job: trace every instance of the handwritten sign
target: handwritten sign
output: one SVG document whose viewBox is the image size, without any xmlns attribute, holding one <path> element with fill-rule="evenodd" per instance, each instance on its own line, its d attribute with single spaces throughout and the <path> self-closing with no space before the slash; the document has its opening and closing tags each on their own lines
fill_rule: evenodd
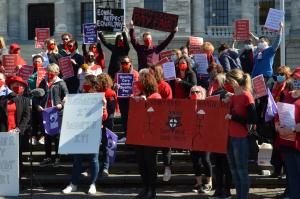
<svg viewBox="0 0 300 199">
<path fill-rule="evenodd" d="M 38 88 L 42 80 L 43 80 L 46 75 L 46 73 L 47 73 L 45 68 L 40 67 L 38 68 L 37 69 L 37 74 L 36 87 Z"/>
<path fill-rule="evenodd" d="M 16 72 L 16 67 L 18 64 L 18 55 L 14 54 L 10 54 L 8 55 L 4 55 L 2 56 L 3 62 L 2 62 L 5 69 L 5 75 L 8 76 L 13 76 L 15 75 L 17 71 Z"/>
<path fill-rule="evenodd" d="M 84 44 L 93 44 L 97 43 L 97 37 L 96 24 L 92 23 L 86 23 L 88 24 L 83 24 L 83 40 Z"/>
<path fill-rule="evenodd" d="M 15 133 L 0 132 L 0 188 L 0 196 L 18 196 L 19 194 L 19 134 Z"/>
<path fill-rule="evenodd" d="M 280 28 L 280 22 L 282 22 L 284 17 L 284 11 L 276 9 L 270 8 L 269 11 L 264 27 L 272 31 L 278 31 Z"/>
<path fill-rule="evenodd" d="M 199 75 L 204 74 L 208 74 L 207 70 L 208 68 L 208 64 L 207 55 L 203 53 L 204 54 L 195 54 L 194 56 L 194 60 L 197 65 L 198 65 L 197 68 L 197 74 Z"/>
<path fill-rule="evenodd" d="M 119 86 L 118 90 L 117 91 L 117 96 L 120 97 L 128 97 L 133 93 L 132 88 L 133 90 L 133 74 L 123 73 L 118 73 L 117 76 L 117 83 Z"/>
<path fill-rule="evenodd" d="M 35 44 L 35 48 L 44 48 L 44 44 L 45 40 L 49 39 L 50 37 L 50 28 L 35 28 L 36 39 Z"/>
<path fill-rule="evenodd" d="M 257 76 L 252 79 L 252 83 L 253 87 L 254 96 L 256 99 L 267 95 L 268 94 L 264 79 L 263 75 L 258 75 L 260 76 Z"/>
<path fill-rule="evenodd" d="M 296 124 L 295 121 L 295 105 L 293 104 L 284 103 L 278 102 L 277 104 L 279 119 L 280 125 L 281 127 L 285 127 L 289 128 L 294 129 Z"/>
<path fill-rule="evenodd" d="M 73 67 L 71 61 L 71 59 L 68 55 L 67 57 L 63 57 L 59 59 L 59 64 L 60 70 L 63 76 L 63 79 L 66 79 L 74 76 L 74 72 Z"/>
<path fill-rule="evenodd" d="M 169 62 L 162 64 L 162 65 L 164 77 L 165 80 L 172 80 L 176 79 L 176 75 L 174 62 Z"/>
<path fill-rule="evenodd" d="M 239 41 L 244 41 L 249 39 L 249 20 L 236 20 L 235 23 L 235 39 Z"/>
<path fill-rule="evenodd" d="M 97 8 L 96 17 L 96 21 L 97 29 L 103 31 L 117 32 L 121 32 L 123 30 L 124 18 L 124 11 L 123 9 L 119 9 L 101 8 Z"/>
<path fill-rule="evenodd" d="M 59 154 L 90 154 L 99 152 L 99 148 L 101 137 L 101 132 L 103 109 L 103 93 L 87 93 L 83 94 L 68 94 L 66 103 L 64 109 L 60 138 L 59 143 Z"/>
<path fill-rule="evenodd" d="M 147 28 L 168 32 L 173 32 L 177 26 L 178 20 L 178 15 L 154 11 L 135 7 L 134 6 L 132 19 L 134 23 L 134 25 L 142 27 Z"/>
<path fill-rule="evenodd" d="M 33 66 L 27 65 L 23 65 L 22 67 L 18 72 L 18 76 L 23 77 L 21 78 L 25 81 L 28 81 L 29 77 L 33 74 L 34 68 Z"/>
</svg>

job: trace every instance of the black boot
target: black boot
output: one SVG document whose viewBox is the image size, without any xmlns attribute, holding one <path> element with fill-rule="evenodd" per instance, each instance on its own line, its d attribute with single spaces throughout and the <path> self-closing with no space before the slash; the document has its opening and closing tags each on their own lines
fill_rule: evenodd
<svg viewBox="0 0 300 199">
<path fill-rule="evenodd" d="M 148 188 L 146 187 L 142 189 L 140 193 L 136 196 L 135 195 L 134 199 L 142 199 L 146 196 L 148 192 Z"/>
<path fill-rule="evenodd" d="M 149 188 L 149 190 L 146 195 L 146 196 L 143 197 L 143 199 L 154 199 L 156 197 L 156 193 L 155 188 Z"/>
</svg>

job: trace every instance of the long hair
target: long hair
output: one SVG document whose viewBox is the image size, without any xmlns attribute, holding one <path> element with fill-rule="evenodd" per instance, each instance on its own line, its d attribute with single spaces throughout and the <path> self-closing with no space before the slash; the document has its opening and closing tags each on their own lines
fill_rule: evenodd
<svg viewBox="0 0 300 199">
<path fill-rule="evenodd" d="M 158 86 L 156 80 L 153 75 L 152 75 L 149 73 L 145 73 L 143 77 L 140 80 L 141 83 L 143 88 L 143 91 L 146 96 L 147 97 L 154 93 L 157 93 L 158 91 Z"/>
<path fill-rule="evenodd" d="M 109 75 L 105 73 L 102 73 L 97 76 L 98 84 L 98 88 L 100 92 L 103 92 L 110 88 L 112 88 L 113 83 L 112 80 Z"/>
<path fill-rule="evenodd" d="M 226 80 L 230 82 L 231 81 L 235 81 L 239 86 L 243 88 L 243 90 L 250 91 L 250 93 L 252 89 L 251 78 L 249 74 L 243 72 L 242 70 L 238 69 L 234 69 L 227 73 L 226 74 Z"/>
<path fill-rule="evenodd" d="M 158 84 L 164 79 L 163 70 L 162 66 L 160 65 L 156 65 L 152 67 L 150 68 L 152 68 L 154 72 L 154 76 Z"/>
</svg>

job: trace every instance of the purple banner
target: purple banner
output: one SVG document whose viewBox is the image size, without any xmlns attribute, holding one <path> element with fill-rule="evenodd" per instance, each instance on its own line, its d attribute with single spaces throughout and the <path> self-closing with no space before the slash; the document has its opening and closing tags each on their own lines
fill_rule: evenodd
<svg viewBox="0 0 300 199">
<path fill-rule="evenodd" d="M 45 108 L 43 112 L 42 111 L 43 119 L 43 123 L 45 131 L 46 134 L 53 136 L 60 133 L 61 125 L 62 121 L 62 117 L 59 115 L 58 110 L 56 107 L 53 107 L 49 108 Z"/>
<path fill-rule="evenodd" d="M 269 89 L 268 90 L 268 102 L 265 115 L 265 122 L 269 122 L 270 121 L 275 117 L 278 112 L 278 109 L 275 101 L 274 100 L 272 95 Z"/>
<path fill-rule="evenodd" d="M 96 25 L 92 23 L 86 23 L 88 24 L 83 24 L 83 40 L 84 44 L 93 44 L 97 43 L 97 36 Z"/>
<path fill-rule="evenodd" d="M 110 166 L 114 163 L 116 155 L 117 147 L 118 136 L 111 131 L 107 128 L 106 128 L 107 144 L 107 149 L 109 156 L 109 164 Z"/>
</svg>

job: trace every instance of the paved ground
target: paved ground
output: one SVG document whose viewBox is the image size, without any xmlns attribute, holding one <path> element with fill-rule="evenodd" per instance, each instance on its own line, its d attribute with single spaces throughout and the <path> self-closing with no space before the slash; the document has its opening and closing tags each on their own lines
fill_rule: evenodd
<svg viewBox="0 0 300 199">
<path fill-rule="evenodd" d="M 191 187 L 183 186 L 174 186 L 170 187 L 162 187 L 157 190 L 157 195 L 158 195 L 157 199 L 174 199 L 178 198 L 185 199 L 206 199 L 209 197 L 206 195 L 201 195 L 191 192 Z M 32 198 L 37 199 L 68 199 L 91 198 L 95 198 L 95 196 L 90 196 L 85 193 L 89 187 L 79 187 L 79 191 L 75 193 L 68 195 L 64 195 L 60 193 L 61 189 L 56 188 L 46 189 L 38 189 L 34 190 L 34 193 Z M 138 193 L 139 189 L 131 187 L 125 187 L 127 188 L 121 187 L 98 187 L 98 192 L 96 196 L 101 196 L 102 199 L 131 199 Z M 250 190 L 249 199 L 270 199 L 283 192 L 282 188 L 269 189 L 263 188 L 254 188 Z M 30 190 L 26 190 L 21 193 L 19 197 L 0 197 L 0 199 L 19 198 L 30 199 Z M 234 193 L 234 190 L 231 191 Z"/>
</svg>

